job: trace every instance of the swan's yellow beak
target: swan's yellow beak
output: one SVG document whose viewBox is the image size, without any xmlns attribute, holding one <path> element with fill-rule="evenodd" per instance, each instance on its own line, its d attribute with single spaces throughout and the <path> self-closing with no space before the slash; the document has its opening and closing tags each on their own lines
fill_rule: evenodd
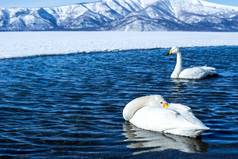
<svg viewBox="0 0 238 159">
<path fill-rule="evenodd" d="M 163 108 L 168 108 L 169 106 L 170 105 L 166 102 L 167 103 L 163 103 Z"/>
</svg>

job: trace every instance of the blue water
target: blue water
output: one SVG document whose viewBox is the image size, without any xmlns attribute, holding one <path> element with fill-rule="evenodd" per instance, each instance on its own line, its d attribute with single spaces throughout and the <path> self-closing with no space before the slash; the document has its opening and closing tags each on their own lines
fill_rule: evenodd
<svg viewBox="0 0 238 159">
<path fill-rule="evenodd" d="M 194 48 L 182 48 L 184 63 L 185 67 L 192 66 L 207 65 L 216 67 L 220 77 L 197 81 L 175 80 L 169 78 L 175 64 L 175 57 L 165 57 L 166 49 L 141 50 L 92 53 L 88 54 L 78 54 L 55 56 L 43 56 L 0 60 L 0 157 L 45 158 L 143 158 L 220 158 L 228 157 L 238 158 L 238 47 L 198 47 Z M 166 135 L 139 129 L 124 121 L 122 117 L 122 109 L 131 99 L 150 94 L 161 94 L 170 102 L 182 103 L 191 107 L 195 115 L 211 128 L 198 139 L 193 139 L 171 135 Z"/>
</svg>

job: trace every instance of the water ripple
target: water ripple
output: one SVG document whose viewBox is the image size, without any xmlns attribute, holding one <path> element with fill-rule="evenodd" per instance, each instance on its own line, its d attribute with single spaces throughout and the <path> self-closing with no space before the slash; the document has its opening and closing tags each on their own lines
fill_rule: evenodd
<svg viewBox="0 0 238 159">
<path fill-rule="evenodd" d="M 149 157 L 158 157 L 163 152 L 175 153 L 178 151 L 198 155 L 203 154 L 202 158 L 217 158 L 216 154 L 238 156 L 238 108 L 238 60 L 238 47 L 206 47 L 204 48 L 182 48 L 185 66 L 200 65 L 210 65 L 216 67 L 220 75 L 218 78 L 209 79 L 201 81 L 173 80 L 169 78 L 175 63 L 175 57 L 168 58 L 163 56 L 165 49 L 141 50 L 103 53 L 80 54 L 60 56 L 43 56 L 26 58 L 6 59 L 0 61 L 0 113 L 0 157 L 47 158 L 51 157 L 74 158 L 113 158 L 144 157 L 144 154 L 150 154 Z M 124 105 L 134 98 L 150 94 L 161 94 L 170 102 L 182 103 L 190 106 L 197 117 L 212 129 L 203 134 L 201 138 L 195 139 L 151 132 L 139 129 L 124 121 L 121 114 Z"/>
</svg>

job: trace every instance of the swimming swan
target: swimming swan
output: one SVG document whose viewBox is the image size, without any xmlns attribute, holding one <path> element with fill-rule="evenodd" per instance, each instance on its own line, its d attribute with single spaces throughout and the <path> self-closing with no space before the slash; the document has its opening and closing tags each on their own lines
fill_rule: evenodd
<svg viewBox="0 0 238 159">
<path fill-rule="evenodd" d="M 164 133 L 168 133 L 178 135 L 192 137 L 196 137 L 200 135 L 204 131 L 210 129 L 204 125 L 201 121 L 194 116 L 190 108 L 184 105 L 180 104 L 171 103 L 169 104 L 165 101 L 163 97 L 159 95 L 151 95 L 149 96 L 145 96 L 137 98 L 128 103 L 123 110 L 123 117 L 125 120 L 130 122 L 137 127 L 147 130 L 156 131 Z"/>
<path fill-rule="evenodd" d="M 211 67 L 203 66 L 199 67 L 195 67 L 184 69 L 182 67 L 182 55 L 178 48 L 176 47 L 172 47 L 168 53 L 167 55 L 177 54 L 177 60 L 176 65 L 172 74 L 171 73 L 171 78 L 178 79 L 203 79 L 208 77 L 211 76 L 217 75 L 216 70 L 215 68 Z"/>
</svg>

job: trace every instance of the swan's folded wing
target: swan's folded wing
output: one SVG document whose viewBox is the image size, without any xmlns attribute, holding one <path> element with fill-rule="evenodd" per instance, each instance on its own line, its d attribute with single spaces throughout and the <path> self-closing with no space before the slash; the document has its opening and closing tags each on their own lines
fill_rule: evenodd
<svg viewBox="0 0 238 159">
<path fill-rule="evenodd" d="M 185 105 L 177 103 L 171 103 L 169 104 L 171 109 L 176 110 L 178 112 L 187 112 L 185 111 L 191 112 L 191 108 Z"/>
<path fill-rule="evenodd" d="M 207 66 L 203 66 L 200 68 L 204 69 L 208 71 L 216 71 L 216 68 Z"/>
<path fill-rule="evenodd" d="M 173 128 L 181 124 L 180 120 L 184 121 L 184 119 L 182 119 L 179 113 L 175 111 L 168 109 L 161 108 L 155 107 L 143 107 L 136 112 L 133 117 L 130 121 L 131 123 L 140 128 L 147 129 L 145 130 L 160 131 L 164 131 L 162 130 Z"/>
<path fill-rule="evenodd" d="M 203 67 L 194 67 L 185 69 L 179 74 L 179 78 L 188 79 L 202 79 L 212 75 L 217 74 L 215 70 L 215 68 L 206 66 L 201 66 Z"/>
<path fill-rule="evenodd" d="M 191 108 L 185 105 L 175 103 L 171 103 L 170 105 L 172 110 L 176 111 L 181 114 L 182 117 L 186 120 L 192 124 L 197 125 L 195 126 L 206 127 L 197 117 L 196 118 L 192 111 Z"/>
</svg>

